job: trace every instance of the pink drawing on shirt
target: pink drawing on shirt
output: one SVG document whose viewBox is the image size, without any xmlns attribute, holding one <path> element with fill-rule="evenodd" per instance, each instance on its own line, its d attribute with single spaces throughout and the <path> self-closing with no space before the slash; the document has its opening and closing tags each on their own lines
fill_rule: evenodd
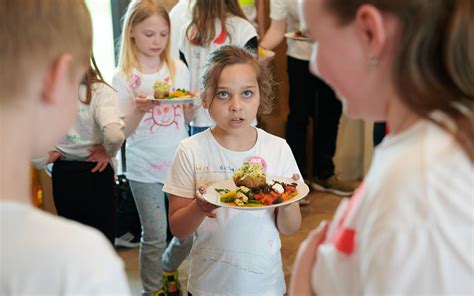
<svg viewBox="0 0 474 296">
<path fill-rule="evenodd" d="M 273 247 L 273 243 L 274 241 L 273 240 L 269 240 L 268 243 L 269 247 L 272 248 Z"/>
<path fill-rule="evenodd" d="M 183 116 L 177 111 L 182 107 L 178 104 L 164 104 L 162 105 L 158 105 L 153 108 L 152 112 L 148 112 L 146 116 L 149 116 L 143 121 L 146 123 L 151 122 L 150 128 L 150 132 L 153 133 L 155 126 L 164 127 L 168 127 L 174 125 L 179 129 L 178 118 Z"/>
<path fill-rule="evenodd" d="M 141 85 L 141 81 L 139 76 L 136 74 L 132 74 L 130 77 L 129 82 L 128 80 L 129 85 L 132 89 L 136 89 L 137 88 Z"/>
<path fill-rule="evenodd" d="M 171 166 L 171 162 L 167 161 L 163 161 L 161 162 L 153 163 L 149 163 L 148 168 L 149 170 L 154 171 L 160 171 L 169 169 Z"/>
<path fill-rule="evenodd" d="M 364 183 L 361 184 L 354 193 L 347 208 L 341 217 L 340 221 L 334 221 L 337 225 L 337 230 L 332 242 L 337 250 L 342 253 L 348 255 L 352 255 L 356 247 L 356 237 L 357 233 L 356 229 L 350 226 L 345 224 L 346 220 L 349 215 L 354 209 L 363 195 L 364 195 Z"/>
<path fill-rule="evenodd" d="M 262 157 L 258 156 L 253 156 L 248 159 L 249 164 L 250 163 L 261 163 L 265 172 L 266 172 L 267 168 L 266 162 Z"/>
</svg>

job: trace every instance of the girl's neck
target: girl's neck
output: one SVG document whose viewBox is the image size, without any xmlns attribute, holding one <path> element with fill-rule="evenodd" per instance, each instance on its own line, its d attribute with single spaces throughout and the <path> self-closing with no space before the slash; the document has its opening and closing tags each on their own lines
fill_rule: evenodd
<svg viewBox="0 0 474 296">
<path fill-rule="evenodd" d="M 229 133 L 222 129 L 217 126 L 212 128 L 211 127 L 211 132 L 214 137 L 219 144 L 225 148 L 232 151 L 247 151 L 254 147 L 256 143 L 258 136 L 257 129 L 253 127 L 249 127 L 244 131 L 240 133 Z"/>
<path fill-rule="evenodd" d="M 390 133 L 394 135 L 401 133 L 408 129 L 416 123 L 420 118 L 419 116 L 408 108 L 398 99 L 392 100 L 387 113 L 387 121 L 389 125 Z"/>
<path fill-rule="evenodd" d="M 140 65 L 140 71 L 145 74 L 152 74 L 158 72 L 159 72 L 163 65 L 163 60 L 159 57 L 148 57 L 144 55 L 140 54 L 139 53 L 138 61 Z"/>
</svg>

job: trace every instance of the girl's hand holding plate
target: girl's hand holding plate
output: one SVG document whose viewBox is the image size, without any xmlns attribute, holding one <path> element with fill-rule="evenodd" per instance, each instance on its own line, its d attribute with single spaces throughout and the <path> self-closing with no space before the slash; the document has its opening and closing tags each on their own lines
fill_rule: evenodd
<svg viewBox="0 0 474 296">
<path fill-rule="evenodd" d="M 139 111 L 143 113 L 149 112 L 149 111 L 153 109 L 154 106 L 160 103 L 161 102 L 157 101 L 149 100 L 145 94 L 139 94 L 134 100 L 135 108 Z"/>
<path fill-rule="evenodd" d="M 197 204 L 200 209 L 207 217 L 211 218 L 215 218 L 217 216 L 214 212 L 214 210 L 219 207 L 210 203 L 205 199 L 203 195 L 206 193 L 206 187 L 202 186 L 200 186 L 196 192 L 196 200 Z"/>
</svg>

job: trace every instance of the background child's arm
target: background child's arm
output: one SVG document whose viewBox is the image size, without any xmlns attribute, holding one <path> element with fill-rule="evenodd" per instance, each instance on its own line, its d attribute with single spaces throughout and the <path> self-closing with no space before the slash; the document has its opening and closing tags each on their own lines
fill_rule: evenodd
<svg viewBox="0 0 474 296">
<path fill-rule="evenodd" d="M 120 148 L 125 139 L 124 130 L 124 126 L 119 123 L 112 123 L 104 126 L 102 133 L 103 132 L 104 139 L 103 146 L 105 150 L 110 157 L 115 157 L 116 153 Z"/>
<path fill-rule="evenodd" d="M 128 138 L 136 129 L 140 123 L 145 113 L 149 111 L 153 108 L 155 103 L 151 101 L 146 99 L 146 95 L 142 94 L 134 98 L 134 107 L 127 113 L 123 119 L 125 123 L 126 128 L 125 132 L 125 136 Z"/>
<path fill-rule="evenodd" d="M 265 12 L 264 1 L 262 0 L 257 0 L 255 3 L 256 8 L 257 12 L 257 17 L 258 31 L 260 38 L 263 38 L 266 29 L 265 16 Z"/>
<path fill-rule="evenodd" d="M 120 117 L 117 94 L 112 88 L 105 84 L 95 83 L 93 90 L 92 111 L 94 116 L 94 120 L 101 129 L 103 137 L 103 147 L 110 157 L 114 157 L 125 139 L 124 129 L 125 130 L 124 124 Z"/>
</svg>

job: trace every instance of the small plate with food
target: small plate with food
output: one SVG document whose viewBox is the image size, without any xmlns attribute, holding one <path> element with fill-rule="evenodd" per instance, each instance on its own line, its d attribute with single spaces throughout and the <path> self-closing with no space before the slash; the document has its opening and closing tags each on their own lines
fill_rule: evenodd
<svg viewBox="0 0 474 296">
<path fill-rule="evenodd" d="M 179 88 L 175 90 L 170 90 L 170 86 L 167 82 L 163 81 L 158 81 L 153 85 L 154 94 L 154 98 L 147 98 L 150 100 L 159 102 L 162 104 L 167 104 L 188 103 L 192 103 L 196 101 L 197 97 L 195 94 L 185 89 L 181 89 Z"/>
<path fill-rule="evenodd" d="M 291 32 L 287 33 L 286 32 L 284 36 L 287 38 L 299 41 L 309 42 L 313 42 L 314 41 L 302 33 L 304 32 L 298 31 L 294 32 Z"/>
<path fill-rule="evenodd" d="M 298 201 L 304 197 L 309 193 L 309 187 L 302 181 L 296 181 L 291 178 L 276 176 L 266 176 L 260 163 L 250 163 L 246 162 L 234 175 L 232 179 L 215 183 L 208 187 L 204 197 L 208 202 L 218 206 L 243 210 L 255 210 L 271 208 L 287 205 Z"/>
</svg>

